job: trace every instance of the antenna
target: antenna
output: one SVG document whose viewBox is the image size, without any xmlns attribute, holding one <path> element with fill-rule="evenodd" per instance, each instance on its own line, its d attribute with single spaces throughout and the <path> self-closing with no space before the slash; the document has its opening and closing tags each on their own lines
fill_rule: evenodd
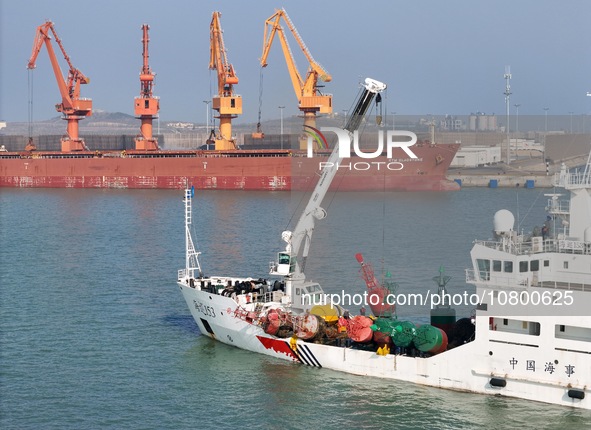
<svg viewBox="0 0 591 430">
<path fill-rule="evenodd" d="M 509 165 L 510 163 L 510 138 L 509 140 L 510 134 L 509 120 L 510 110 L 510 95 L 512 94 L 510 90 L 510 81 L 511 77 L 510 66 L 505 66 L 505 71 L 504 78 L 506 82 L 506 88 L 504 93 L 505 97 L 506 109 L 506 127 L 507 141 L 506 164 Z"/>
<path fill-rule="evenodd" d="M 520 213 L 519 210 L 519 194 L 516 190 L 516 205 L 517 223 L 517 234 L 519 234 L 519 231 L 521 227 Z"/>
</svg>

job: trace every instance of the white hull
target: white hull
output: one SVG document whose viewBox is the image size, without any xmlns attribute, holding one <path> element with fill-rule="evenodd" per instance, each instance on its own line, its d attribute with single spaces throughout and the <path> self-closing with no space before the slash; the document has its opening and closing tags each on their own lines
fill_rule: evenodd
<svg viewBox="0 0 591 430">
<path fill-rule="evenodd" d="M 275 337 L 265 333 L 262 328 L 233 316 L 238 305 L 234 299 L 193 288 L 179 282 L 182 293 L 202 334 L 229 345 L 282 359 L 317 367 L 322 367 L 351 374 L 406 381 L 441 388 L 484 394 L 502 395 L 579 408 L 591 409 L 591 387 L 586 386 L 585 381 L 591 380 L 591 341 L 564 341 L 568 348 L 562 348 L 549 330 L 542 330 L 541 335 L 532 340 L 532 335 L 491 330 L 488 317 L 477 316 L 476 337 L 474 341 L 427 358 L 393 354 L 379 355 L 375 352 Z M 569 397 L 569 390 L 573 390 L 584 395 L 583 399 Z M 566 324 L 578 325 L 575 317 L 561 319 Z M 496 384 L 506 382 L 504 387 L 491 385 L 492 378 Z M 535 357 L 544 357 L 544 361 L 535 360 Z M 567 366 L 573 371 L 569 376 Z M 553 316 L 548 322 L 556 321 Z"/>
</svg>

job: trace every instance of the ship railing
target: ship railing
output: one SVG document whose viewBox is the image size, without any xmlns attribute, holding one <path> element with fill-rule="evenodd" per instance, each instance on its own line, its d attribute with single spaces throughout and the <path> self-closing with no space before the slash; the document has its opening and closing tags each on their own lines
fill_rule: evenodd
<svg viewBox="0 0 591 430">
<path fill-rule="evenodd" d="M 254 300 L 257 304 L 258 303 L 281 302 L 281 298 L 283 297 L 284 293 L 281 291 L 273 291 L 269 292 L 266 292 L 262 294 L 259 293 L 254 296 Z"/>
<path fill-rule="evenodd" d="M 505 275 L 494 272 L 483 270 L 465 269 L 466 278 L 466 282 L 471 284 L 482 283 L 490 286 L 501 287 L 517 287 L 515 286 L 527 287 L 530 283 L 530 278 L 516 273 L 509 275 Z"/>
<path fill-rule="evenodd" d="M 552 252 L 557 253 L 591 255 L 591 243 L 561 238 L 562 239 L 550 238 L 546 239 L 538 236 L 531 237 L 526 241 L 518 240 L 526 236 L 519 236 L 517 241 L 506 242 L 489 240 L 484 241 L 478 240 L 473 243 L 492 249 L 509 253 L 513 255 L 527 255 Z"/>
<path fill-rule="evenodd" d="M 474 243 L 488 248 L 516 255 L 521 255 L 539 252 L 549 252 L 551 249 L 544 250 L 544 241 L 524 241 L 524 236 L 516 236 L 514 240 L 503 241 L 487 240 L 476 240 Z"/>
<path fill-rule="evenodd" d="M 186 269 L 181 269 L 179 270 L 178 271 L 178 275 L 177 279 L 179 282 L 183 282 L 184 284 L 189 285 L 194 288 L 194 271 L 192 270 L 187 271 Z"/>
<path fill-rule="evenodd" d="M 561 200 L 547 199 L 547 208 L 550 213 L 557 214 L 566 214 L 570 213 L 570 200 Z"/>
<path fill-rule="evenodd" d="M 505 251 L 505 252 L 509 252 L 514 249 L 516 248 L 515 244 L 506 244 L 499 241 L 491 240 L 475 240 L 474 243 L 491 249 Z"/>
<path fill-rule="evenodd" d="M 554 185 L 563 187 L 568 188 L 580 188 L 591 187 L 591 175 L 586 171 L 581 172 L 569 173 L 556 173 L 554 177 Z"/>
<path fill-rule="evenodd" d="M 10 159 L 27 158 L 26 156 L 22 155 L 20 154 L 22 153 L 14 152 L 8 152 L 0 151 L 0 157 L 3 159 Z"/>
<path fill-rule="evenodd" d="M 254 303 L 261 304 L 273 302 L 280 302 L 284 294 L 280 291 L 272 291 L 263 293 L 257 292 L 252 292 L 241 294 L 235 295 L 235 301 L 241 305 L 245 305 L 250 303 Z"/>
<path fill-rule="evenodd" d="M 185 279 L 195 279 L 195 274 L 196 268 L 189 268 L 188 270 L 186 269 L 179 269 L 178 272 L 178 280 Z"/>
<path fill-rule="evenodd" d="M 568 290 L 576 291 L 591 292 L 591 284 L 587 283 L 574 282 L 566 281 L 568 282 L 558 281 L 540 281 L 535 287 L 550 288 Z"/>
<path fill-rule="evenodd" d="M 546 280 L 540 281 L 537 273 L 532 273 L 531 276 L 522 277 L 517 275 L 511 276 L 504 275 L 493 272 L 482 270 L 466 269 L 466 282 L 473 284 L 478 283 L 482 285 L 487 285 L 491 287 L 529 287 L 548 288 L 588 292 L 591 292 L 591 283 L 574 276 L 565 279 L 561 281 L 551 280 Z"/>
<path fill-rule="evenodd" d="M 591 255 L 591 243 L 587 242 L 565 239 L 556 240 L 559 252 L 563 253 L 576 254 Z"/>
</svg>

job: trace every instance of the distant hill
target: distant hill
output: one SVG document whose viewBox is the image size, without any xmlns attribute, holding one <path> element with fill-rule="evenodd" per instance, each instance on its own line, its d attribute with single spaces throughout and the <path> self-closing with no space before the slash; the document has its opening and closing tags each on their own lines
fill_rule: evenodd
<svg viewBox="0 0 591 430">
<path fill-rule="evenodd" d="M 131 115 L 119 112 L 109 112 L 100 111 L 96 112 L 93 112 L 93 115 L 84 119 L 85 120 L 79 124 L 82 126 L 92 128 L 98 127 L 121 128 L 127 128 L 132 127 L 137 128 L 139 125 L 139 120 Z"/>
<path fill-rule="evenodd" d="M 125 124 L 131 124 L 137 122 L 137 120 L 134 116 L 119 112 L 93 111 L 92 115 L 86 118 L 79 123 L 81 124 L 85 123 L 100 122 L 109 122 Z M 56 116 L 51 118 L 43 120 L 35 120 L 34 123 L 41 123 L 45 124 L 58 123 L 63 124 L 62 116 Z"/>
<path fill-rule="evenodd" d="M 111 112 L 100 111 L 94 112 L 92 116 L 85 119 L 86 123 L 97 122 L 102 122 L 119 123 L 129 125 L 137 125 L 138 119 L 131 115 L 119 112 Z"/>
<path fill-rule="evenodd" d="M 109 134 L 136 134 L 139 128 L 140 121 L 134 116 L 119 112 L 94 111 L 90 117 L 85 118 L 79 122 L 80 133 L 101 133 L 105 132 Z M 61 116 L 57 116 L 43 120 L 35 120 L 33 124 L 33 135 L 46 134 L 53 134 L 60 135 L 64 134 L 66 127 L 66 123 Z M 10 122 L 2 131 L 3 134 L 24 135 L 28 134 L 28 122 Z"/>
</svg>

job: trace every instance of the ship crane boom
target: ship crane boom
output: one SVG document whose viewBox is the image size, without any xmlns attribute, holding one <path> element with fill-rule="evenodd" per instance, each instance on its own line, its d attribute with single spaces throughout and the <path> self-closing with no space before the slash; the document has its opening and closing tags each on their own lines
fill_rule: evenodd
<svg viewBox="0 0 591 430">
<path fill-rule="evenodd" d="M 279 253 L 277 263 L 272 266 L 271 274 L 279 274 L 287 276 L 294 280 L 303 280 L 306 261 L 309 251 L 316 220 L 324 219 L 328 213 L 320 206 L 334 178 L 343 159 L 339 152 L 339 144 L 335 144 L 333 151 L 324 166 L 314 190 L 293 231 L 286 231 L 282 232 L 282 238 L 287 244 L 285 251 Z M 352 133 L 357 130 L 368 110 L 375 96 L 385 90 L 386 84 L 366 77 L 362 90 L 355 103 L 355 107 L 344 128 L 344 132 L 350 143 Z"/>
<path fill-rule="evenodd" d="M 62 99 L 61 103 L 55 105 L 56 110 L 63 114 L 63 119 L 67 120 L 67 135 L 61 139 L 62 152 L 78 151 L 87 149 L 85 144 L 78 134 L 78 122 L 82 119 L 92 115 L 92 99 L 80 98 L 80 85 L 89 83 L 90 79 L 78 69 L 74 67 L 61 41 L 56 32 L 53 22 L 48 21 L 37 27 L 31 55 L 27 67 L 31 70 L 36 68 L 36 61 L 43 44 L 46 47 Z M 67 81 L 63 77 L 51 40 L 52 35 L 59 47 L 69 67 Z"/>
</svg>

